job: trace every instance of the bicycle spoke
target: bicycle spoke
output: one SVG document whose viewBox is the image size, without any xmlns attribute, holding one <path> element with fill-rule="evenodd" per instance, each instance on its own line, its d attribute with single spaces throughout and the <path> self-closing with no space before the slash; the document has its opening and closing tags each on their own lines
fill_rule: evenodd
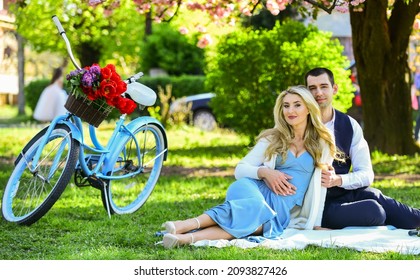
<svg viewBox="0 0 420 280">
<path fill-rule="evenodd" d="M 48 158 L 51 153 L 56 150 L 59 145 L 61 145 L 61 143 L 65 140 L 68 135 L 70 135 L 70 132 L 68 133 L 64 136 L 62 138 L 60 142 L 55 145 L 47 155 L 45 155 L 43 159 L 39 162 L 38 163 L 36 167 L 35 166 L 35 171 L 42 163 L 43 165 L 43 161 L 47 158 Z"/>
<path fill-rule="evenodd" d="M 126 176 L 117 180 L 110 180 L 108 193 L 102 196 L 109 196 L 108 200 L 104 197 L 102 198 L 104 203 L 109 202 L 113 212 L 118 214 L 131 213 L 140 208 L 147 199 L 155 186 L 159 176 L 163 162 L 163 156 L 166 151 L 164 142 L 162 132 L 154 123 L 140 127 L 130 135 L 126 141 L 120 145 L 120 154 L 115 158 L 114 167 L 112 171 L 112 176 Z"/>
<path fill-rule="evenodd" d="M 167 150 L 168 149 L 165 149 L 157 155 L 152 159 L 150 161 L 143 165 L 143 167 L 148 167 L 148 165 L 152 162 L 153 162 L 159 157 L 164 154 Z"/>
<path fill-rule="evenodd" d="M 4 218 L 8 221 L 29 225 L 35 222 L 43 216 L 53 205 L 64 190 L 70 180 L 75 168 L 78 159 L 79 151 L 79 143 L 71 137 L 71 130 L 66 124 L 58 124 L 51 130 L 51 134 L 45 135 L 51 129 L 47 127 L 42 130 L 30 140 L 21 156 L 18 160 L 6 186 L 3 196 L 2 212 Z M 34 155 L 39 156 L 38 162 L 34 162 Z M 45 145 L 40 146 L 45 140 Z"/>
</svg>

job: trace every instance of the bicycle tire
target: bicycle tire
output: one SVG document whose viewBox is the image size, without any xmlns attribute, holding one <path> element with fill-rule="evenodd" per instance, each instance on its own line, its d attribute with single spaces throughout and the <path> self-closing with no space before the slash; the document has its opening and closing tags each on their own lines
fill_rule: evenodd
<svg viewBox="0 0 420 280">
<path fill-rule="evenodd" d="M 138 127 L 133 133 L 137 141 L 140 148 L 139 154 L 137 155 L 137 147 L 132 136 L 130 136 L 124 141 L 122 141 L 116 151 L 119 151 L 118 156 L 113 159 L 112 168 L 108 175 L 118 176 L 135 172 L 140 168 L 142 172 L 132 177 L 130 176 L 124 179 L 112 180 L 107 180 L 106 185 L 101 192 L 101 196 L 104 207 L 109 210 L 111 214 L 128 214 L 137 211 L 146 201 L 151 194 L 158 180 L 163 165 L 165 144 L 164 139 L 164 132 L 156 125 L 151 123 Z"/>
<path fill-rule="evenodd" d="M 32 172 L 29 168 L 33 158 L 48 128 L 48 126 L 42 130 L 30 140 L 15 163 L 15 167 L 9 179 L 3 194 L 2 203 L 2 214 L 5 220 L 19 224 L 26 225 L 30 225 L 37 221 L 47 213 L 55 203 L 61 195 L 69 182 L 74 171 L 78 158 L 80 146 L 78 141 L 72 138 L 70 128 L 66 125 L 58 123 L 52 131 L 45 146 L 42 151 L 38 164 Z"/>
</svg>

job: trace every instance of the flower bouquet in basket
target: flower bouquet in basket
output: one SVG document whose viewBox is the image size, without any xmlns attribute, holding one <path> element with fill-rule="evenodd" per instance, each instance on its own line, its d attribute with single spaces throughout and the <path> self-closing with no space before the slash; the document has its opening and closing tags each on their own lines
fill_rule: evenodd
<svg viewBox="0 0 420 280">
<path fill-rule="evenodd" d="M 121 114 L 130 114 L 136 109 L 136 104 L 133 100 L 122 95 L 127 89 L 127 84 L 124 82 L 116 71 L 114 65 L 109 64 L 102 68 L 96 64 L 81 69 L 70 72 L 66 77 L 70 91 L 69 97 L 65 105 L 66 109 L 83 120 L 96 127 L 106 118 L 113 108 L 117 108 Z"/>
</svg>

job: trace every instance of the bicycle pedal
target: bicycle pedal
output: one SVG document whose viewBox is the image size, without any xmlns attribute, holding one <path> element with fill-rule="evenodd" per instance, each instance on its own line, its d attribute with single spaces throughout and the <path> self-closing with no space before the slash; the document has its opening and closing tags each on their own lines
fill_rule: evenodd
<svg viewBox="0 0 420 280">
<path fill-rule="evenodd" d="M 90 187 L 91 185 L 88 181 L 86 176 L 84 176 L 84 175 L 80 169 L 76 169 L 74 176 L 74 182 L 77 187 Z"/>
<path fill-rule="evenodd" d="M 98 178 L 95 176 L 91 176 L 87 177 L 87 179 L 88 183 L 89 182 L 91 186 L 100 190 L 103 190 L 106 185 L 106 183 L 102 180 Z"/>
</svg>

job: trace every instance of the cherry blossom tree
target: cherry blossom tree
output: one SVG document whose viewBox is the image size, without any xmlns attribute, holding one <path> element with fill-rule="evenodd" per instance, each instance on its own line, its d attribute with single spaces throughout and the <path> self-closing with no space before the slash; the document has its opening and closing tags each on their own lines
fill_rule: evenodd
<svg viewBox="0 0 420 280">
<path fill-rule="evenodd" d="M 241 15 L 250 16 L 264 5 L 274 15 L 278 14 L 289 5 L 296 5 L 303 14 L 316 16 L 320 9 L 330 13 L 334 10 L 350 13 L 354 54 L 357 67 L 361 95 L 363 100 L 364 129 L 366 138 L 372 150 L 376 149 L 389 154 L 413 154 L 419 151 L 419 147 L 415 145 L 412 135 L 413 127 L 410 100 L 411 71 L 408 65 L 408 56 L 407 51 L 410 37 L 416 17 L 420 11 L 420 0 L 293 0 L 149 0 L 133 0 L 136 4 L 138 13 L 150 13 L 155 21 L 168 21 L 178 13 L 179 9 L 183 6 L 191 10 L 206 11 L 212 20 L 217 23 L 222 22 L 230 24 L 234 24 L 236 18 Z M 89 0 L 91 5 L 109 5 L 118 1 Z"/>
</svg>

